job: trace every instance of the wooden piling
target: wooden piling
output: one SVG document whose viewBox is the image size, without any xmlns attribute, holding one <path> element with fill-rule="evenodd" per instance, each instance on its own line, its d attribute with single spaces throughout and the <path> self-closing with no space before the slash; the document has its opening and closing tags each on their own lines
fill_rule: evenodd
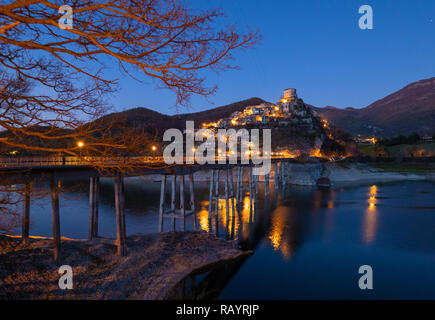
<svg viewBox="0 0 435 320">
<path fill-rule="evenodd" d="M 59 206 L 59 190 L 58 181 L 56 177 L 55 179 L 55 174 L 51 174 L 51 192 L 52 214 L 53 235 L 54 249 L 54 259 L 56 263 L 59 262 L 60 257 L 61 245 L 60 227 Z"/>
<path fill-rule="evenodd" d="M 218 214 L 219 198 L 219 189 L 220 171 L 218 168 L 216 171 L 215 192 L 215 215 L 217 218 Z"/>
<path fill-rule="evenodd" d="M 269 194 L 269 174 L 265 174 L 264 178 L 265 190 L 265 195 L 268 196 Z"/>
<path fill-rule="evenodd" d="M 274 167 L 274 187 L 276 190 L 279 186 L 279 182 L 278 167 L 278 162 L 275 162 Z"/>
<path fill-rule="evenodd" d="M 232 203 L 232 217 L 236 216 L 235 215 L 235 197 L 234 188 L 233 173 L 233 169 L 231 168 L 229 169 L 230 177 L 230 191 Z"/>
<path fill-rule="evenodd" d="M 94 190 L 95 194 L 94 199 L 95 199 L 94 204 L 94 225 L 93 232 L 94 230 L 93 237 L 98 237 L 99 215 L 99 207 L 100 187 L 100 179 L 99 177 L 95 177 Z"/>
<path fill-rule="evenodd" d="M 184 174 L 180 175 L 180 210 L 182 222 L 182 231 L 185 231 L 186 225 L 186 220 L 185 201 L 184 182 Z"/>
<path fill-rule="evenodd" d="M 239 195 L 239 200 L 241 206 L 242 204 L 243 193 L 244 185 L 244 167 L 241 166 L 240 169 L 240 178 Z"/>
<path fill-rule="evenodd" d="M 117 253 L 121 256 L 125 256 L 126 252 L 126 237 L 125 214 L 125 210 L 124 187 L 124 183 L 123 178 L 120 174 L 115 177 L 115 203 L 116 209 L 117 231 Z"/>
<path fill-rule="evenodd" d="M 193 216 L 193 228 L 196 232 L 197 226 L 197 222 L 195 209 L 195 205 L 194 186 L 194 181 L 193 174 L 189 174 L 189 187 L 190 205 L 190 209 L 191 213 Z"/>
<path fill-rule="evenodd" d="M 241 167 L 239 166 L 237 166 L 237 172 L 236 189 L 236 195 L 237 207 L 239 207 L 240 203 L 240 196 L 239 198 L 240 190 L 240 171 Z"/>
<path fill-rule="evenodd" d="M 25 184 L 24 193 L 23 211 L 22 224 L 22 237 L 25 243 L 26 242 L 27 242 L 29 237 L 29 233 L 30 215 L 30 192 L 31 186 L 30 188 L 30 183 Z"/>
<path fill-rule="evenodd" d="M 226 213 L 227 221 L 229 218 L 229 169 L 226 169 L 225 184 L 225 191 L 226 209 Z"/>
<path fill-rule="evenodd" d="M 212 212 L 213 198 L 213 192 L 214 182 L 215 170 L 211 170 L 211 174 L 209 190 L 209 220 L 211 217 Z"/>
<path fill-rule="evenodd" d="M 98 236 L 98 213 L 99 191 L 99 177 L 90 177 L 89 198 L 89 228 L 88 239 L 91 240 Z"/>
<path fill-rule="evenodd" d="M 258 193 L 258 187 L 259 179 L 259 175 L 257 174 L 258 175 L 254 175 L 254 181 L 255 195 L 259 194 Z"/>
<path fill-rule="evenodd" d="M 159 222 L 158 231 L 161 232 L 163 231 L 163 216 L 164 212 L 165 194 L 166 175 L 167 174 L 162 174 L 161 186 L 160 190 L 160 194 L 159 213 Z"/>
<path fill-rule="evenodd" d="M 176 174 L 174 174 L 172 179 L 171 182 L 171 211 L 173 212 L 172 225 L 172 230 L 175 231 L 176 229 L 176 225 L 175 210 L 176 192 Z"/>
<path fill-rule="evenodd" d="M 280 174 L 281 172 L 280 179 L 281 177 L 281 182 L 284 186 L 285 182 L 285 163 L 283 162 L 281 162 L 280 169 Z"/>
<path fill-rule="evenodd" d="M 249 167 L 249 189 L 250 199 L 250 203 L 252 204 L 253 188 L 253 168 L 251 167 Z"/>
<path fill-rule="evenodd" d="M 94 195 L 95 197 L 94 190 L 94 178 L 92 177 L 90 177 L 89 188 L 89 219 L 88 236 L 88 240 L 92 240 L 93 236 L 94 220 L 94 212 L 93 214 L 94 206 Z"/>
</svg>

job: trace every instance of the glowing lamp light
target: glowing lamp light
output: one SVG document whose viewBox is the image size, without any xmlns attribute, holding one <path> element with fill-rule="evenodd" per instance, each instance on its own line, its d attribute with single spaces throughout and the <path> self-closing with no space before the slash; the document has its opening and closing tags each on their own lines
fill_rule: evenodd
<svg viewBox="0 0 435 320">
<path fill-rule="evenodd" d="M 80 148 L 84 147 L 84 142 L 82 141 L 78 141 L 77 144 L 78 147 Z"/>
<path fill-rule="evenodd" d="M 151 150 L 152 148 L 152 151 L 156 151 L 157 147 L 156 146 L 152 146 Z"/>
</svg>

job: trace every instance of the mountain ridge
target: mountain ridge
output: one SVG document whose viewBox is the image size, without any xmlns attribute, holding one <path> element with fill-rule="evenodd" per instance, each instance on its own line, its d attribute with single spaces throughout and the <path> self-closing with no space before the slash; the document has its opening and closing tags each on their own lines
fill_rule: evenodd
<svg viewBox="0 0 435 320">
<path fill-rule="evenodd" d="M 366 107 L 359 109 L 349 107 L 344 109 L 331 106 L 327 106 L 323 108 L 312 107 L 319 115 L 343 129 L 354 135 L 360 134 L 365 135 L 374 135 L 387 137 L 414 132 L 432 135 L 435 131 L 435 77 L 434 77 L 410 83 L 401 89 L 400 89 L 372 103 Z"/>
<path fill-rule="evenodd" d="M 339 128 L 355 135 L 390 137 L 413 132 L 432 135 L 435 131 L 435 77 L 410 83 L 401 89 L 375 101 L 366 107 L 359 109 L 348 107 L 343 109 L 328 105 L 322 108 L 306 104 L 323 118 L 329 121 Z M 168 115 L 143 107 L 138 107 L 104 116 L 100 119 L 108 119 L 115 116 L 124 118 L 129 126 L 141 129 L 151 134 L 157 135 L 170 128 L 184 129 L 186 120 L 192 120 L 196 122 L 196 127 L 200 127 L 202 122 L 211 122 L 228 117 L 235 111 L 240 111 L 249 106 L 268 102 L 257 97 L 247 99 L 203 111 L 173 115 Z"/>
</svg>

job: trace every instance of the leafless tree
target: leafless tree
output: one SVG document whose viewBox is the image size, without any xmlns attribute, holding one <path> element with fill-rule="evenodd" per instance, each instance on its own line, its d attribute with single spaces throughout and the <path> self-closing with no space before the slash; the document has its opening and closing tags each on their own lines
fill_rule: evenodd
<svg viewBox="0 0 435 320">
<path fill-rule="evenodd" d="M 64 0 L 3 0 L 0 6 L 0 126 L 1 132 L 0 141 L 3 145 L 32 151 L 81 156 L 85 149 L 88 155 L 108 156 L 124 152 L 137 154 L 147 137 L 128 128 L 121 129 L 120 123 L 100 125 L 95 120 L 108 110 L 107 95 L 118 89 L 118 80 L 104 77 L 107 69 L 118 66 L 120 72 L 133 77 L 155 79 L 156 85 L 174 91 L 178 106 L 187 104 L 192 93 L 206 96 L 215 92 L 216 87 L 208 87 L 200 73 L 203 68 L 226 69 L 233 67 L 230 62 L 234 50 L 248 47 L 259 39 L 257 32 L 239 34 L 232 25 L 216 31 L 215 23 L 222 15 L 221 10 L 201 11 L 190 9 L 184 0 L 73 0 L 68 3 L 73 10 L 73 27 L 69 29 L 60 29 L 59 20 L 63 15 L 58 9 L 64 4 Z M 79 140 L 86 140 L 86 148 L 81 149 L 76 145 Z"/>
</svg>

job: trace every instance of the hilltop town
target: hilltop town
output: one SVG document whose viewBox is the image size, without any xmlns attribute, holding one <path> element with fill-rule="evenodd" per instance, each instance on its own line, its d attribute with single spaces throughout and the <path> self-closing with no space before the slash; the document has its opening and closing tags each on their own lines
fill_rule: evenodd
<svg viewBox="0 0 435 320">
<path fill-rule="evenodd" d="M 313 116 L 317 116 L 316 112 L 306 107 L 302 99 L 299 99 L 295 89 L 292 88 L 284 90 L 282 98 L 275 104 L 265 102 L 258 105 L 248 106 L 242 111 L 233 112 L 229 117 L 221 119 L 217 122 L 203 123 L 203 127 L 208 128 L 225 128 L 252 125 L 259 127 L 285 126 L 291 124 L 304 124 L 308 127 L 313 126 Z"/>
<path fill-rule="evenodd" d="M 317 157 L 328 156 L 342 156 L 346 154 L 345 143 L 340 144 L 336 141 L 334 134 L 336 129 L 328 124 L 327 120 L 321 119 L 315 111 L 305 104 L 303 100 L 298 97 L 296 89 L 292 88 L 283 90 L 283 95 L 276 104 L 265 102 L 255 105 L 248 106 L 242 110 L 233 112 L 229 116 L 213 122 L 206 122 L 202 123 L 202 127 L 214 130 L 220 129 L 239 128 L 268 128 L 272 129 L 272 149 L 281 156 L 295 157 L 306 155 Z"/>
</svg>

